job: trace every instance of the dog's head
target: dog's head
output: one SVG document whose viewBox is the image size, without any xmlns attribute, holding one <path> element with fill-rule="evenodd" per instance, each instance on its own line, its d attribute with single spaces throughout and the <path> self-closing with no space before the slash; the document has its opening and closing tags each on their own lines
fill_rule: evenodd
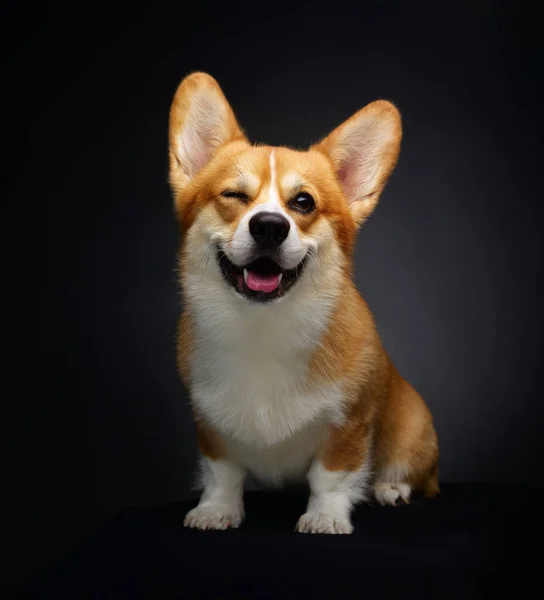
<svg viewBox="0 0 544 600">
<path fill-rule="evenodd" d="M 181 268 L 187 283 L 205 279 L 241 301 L 266 303 L 288 297 L 306 281 L 311 290 L 330 295 L 351 272 L 351 256 L 357 230 L 374 209 L 384 186 L 397 161 L 401 137 L 401 121 L 397 109 L 387 101 L 375 101 L 355 114 L 321 141 L 303 152 L 286 148 L 249 144 L 216 80 L 204 73 L 195 73 L 182 80 L 171 106 L 169 137 L 170 183 L 175 197 L 175 210 L 184 235 Z"/>
</svg>

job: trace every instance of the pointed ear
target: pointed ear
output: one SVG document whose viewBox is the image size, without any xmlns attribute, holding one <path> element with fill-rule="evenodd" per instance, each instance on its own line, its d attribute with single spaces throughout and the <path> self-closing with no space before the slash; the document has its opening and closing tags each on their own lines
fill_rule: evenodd
<svg viewBox="0 0 544 600">
<path fill-rule="evenodd" d="M 217 149 L 227 142 L 246 139 L 236 120 L 234 114 L 216 80 L 206 73 L 197 72 L 188 76 L 180 83 L 173 100 L 170 112 L 169 129 L 169 145 L 170 183 L 174 192 L 179 193 L 208 163 Z"/>
<path fill-rule="evenodd" d="M 369 104 L 337 128 L 313 148 L 326 154 L 331 160 L 355 221 L 360 225 L 370 216 L 378 202 L 381 193 L 396 164 L 399 155 L 402 130 L 400 114 L 394 105 L 387 101 L 379 100 Z"/>
</svg>

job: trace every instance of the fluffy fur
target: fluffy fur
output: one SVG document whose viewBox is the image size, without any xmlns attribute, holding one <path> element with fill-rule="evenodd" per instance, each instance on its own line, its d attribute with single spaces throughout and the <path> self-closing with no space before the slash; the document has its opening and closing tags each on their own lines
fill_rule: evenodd
<svg viewBox="0 0 544 600">
<path fill-rule="evenodd" d="M 433 497 L 438 491 L 438 446 L 430 412 L 419 394 L 399 375 L 384 351 L 369 308 L 353 284 L 353 250 L 358 228 L 370 216 L 399 155 L 402 125 L 398 111 L 390 102 L 378 101 L 365 107 L 306 152 L 249 144 L 217 82 L 207 74 L 195 73 L 183 79 L 173 100 L 170 116 L 170 180 L 182 236 L 179 265 L 184 303 L 178 334 L 178 367 L 193 407 L 202 461 L 202 494 L 200 502 L 186 517 L 185 525 L 206 530 L 240 526 L 243 519 L 243 480 L 248 471 L 267 484 L 280 485 L 285 479 L 307 477 L 310 488 L 308 507 L 295 528 L 304 533 L 351 533 L 351 508 L 371 491 L 381 504 L 408 502 L 413 489 Z M 238 268 L 248 263 L 256 250 L 248 227 L 250 218 L 262 211 L 279 214 L 289 223 L 289 232 L 278 253 L 283 268 L 296 271 L 298 279 L 286 293 L 267 303 L 255 302 L 238 292 L 224 277 L 217 258 L 219 250 Z M 291 200 L 302 192 L 312 195 L 316 209 L 306 214 L 292 209 Z"/>
</svg>

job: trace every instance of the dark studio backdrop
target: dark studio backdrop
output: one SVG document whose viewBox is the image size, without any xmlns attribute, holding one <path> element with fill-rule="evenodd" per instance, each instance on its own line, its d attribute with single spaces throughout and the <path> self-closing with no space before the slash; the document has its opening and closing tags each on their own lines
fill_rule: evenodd
<svg viewBox="0 0 544 600">
<path fill-rule="evenodd" d="M 375 314 L 385 345 L 403 375 L 420 390 L 434 413 L 441 445 L 441 480 L 540 484 L 544 421 L 540 395 L 542 344 L 541 276 L 542 174 L 541 54 L 528 5 L 518 2 L 456 2 L 432 3 L 315 2 L 169 5 L 139 3 L 64 7 L 11 3 L 4 4 L 4 139 L 9 153 L 2 178 L 2 203 L 15 215 L 4 220 L 5 238 L 17 240 L 4 257 L 13 276 L 9 294 L 15 308 L 3 317 L 14 331 L 6 371 L 15 385 L 6 397 L 8 414 L 3 438 L 10 541 L 8 577 L 19 584 L 43 570 L 116 510 L 127 506 L 160 504 L 185 498 L 195 472 L 196 442 L 188 405 L 175 369 L 175 330 L 180 301 L 175 272 L 175 255 L 179 239 L 167 179 L 167 129 L 169 105 L 178 82 L 191 70 L 206 70 L 217 78 L 251 139 L 275 145 L 308 146 L 374 98 L 395 101 L 404 118 L 404 139 L 400 161 L 378 207 L 358 238 L 356 279 Z"/>
</svg>

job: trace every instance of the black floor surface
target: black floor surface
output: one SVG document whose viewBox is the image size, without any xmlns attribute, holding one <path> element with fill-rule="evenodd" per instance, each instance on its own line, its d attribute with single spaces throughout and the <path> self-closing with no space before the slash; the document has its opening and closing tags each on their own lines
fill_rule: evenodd
<svg viewBox="0 0 544 600">
<path fill-rule="evenodd" d="M 195 502 L 174 504 L 152 509 L 128 509 L 120 513 L 80 548 L 32 586 L 28 598 L 190 598 L 341 598 L 348 594 L 363 598 L 474 598 L 525 597 L 523 590 L 539 576 L 542 531 L 541 490 L 506 486 L 475 484 L 445 484 L 440 497 L 434 500 L 416 499 L 408 506 L 395 507 L 359 506 L 354 514 L 355 532 L 350 536 L 303 535 L 293 531 L 298 516 L 305 510 L 306 495 L 298 492 L 246 492 L 246 520 L 239 530 L 204 532 L 185 529 L 182 525 L 184 514 Z"/>
</svg>

